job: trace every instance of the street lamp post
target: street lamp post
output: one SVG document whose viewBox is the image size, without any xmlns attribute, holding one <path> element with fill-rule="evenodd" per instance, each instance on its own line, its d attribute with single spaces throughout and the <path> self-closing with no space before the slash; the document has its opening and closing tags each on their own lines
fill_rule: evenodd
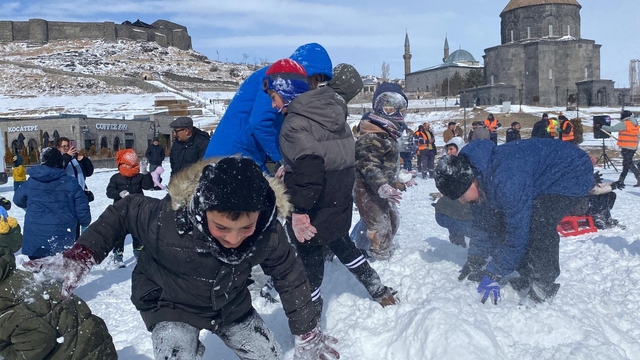
<svg viewBox="0 0 640 360">
<path fill-rule="evenodd" d="M 522 112 L 522 95 L 523 89 L 523 85 L 522 83 L 519 89 L 518 88 L 519 92 L 519 112 Z"/>
<path fill-rule="evenodd" d="M 558 90 L 559 86 L 555 86 L 555 98 L 556 96 L 555 102 L 555 106 L 558 106 Z"/>
</svg>

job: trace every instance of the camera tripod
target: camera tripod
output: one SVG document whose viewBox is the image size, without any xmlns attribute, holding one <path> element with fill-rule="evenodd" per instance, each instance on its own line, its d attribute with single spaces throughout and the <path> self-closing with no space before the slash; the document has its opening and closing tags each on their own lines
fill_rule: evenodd
<svg viewBox="0 0 640 360">
<path fill-rule="evenodd" d="M 603 161 L 603 166 L 606 170 L 609 166 L 613 167 L 616 172 L 618 172 L 617 168 L 615 166 L 611 160 L 606 153 L 605 139 L 602 139 L 602 152 L 601 156 L 597 159 L 596 164 L 600 162 L 601 158 Z"/>
</svg>

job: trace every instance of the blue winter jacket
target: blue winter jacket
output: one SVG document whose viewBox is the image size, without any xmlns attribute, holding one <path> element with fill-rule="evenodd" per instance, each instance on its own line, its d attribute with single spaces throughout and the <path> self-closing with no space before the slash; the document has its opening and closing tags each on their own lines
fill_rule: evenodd
<svg viewBox="0 0 640 360">
<path fill-rule="evenodd" d="M 88 199 L 76 178 L 66 174 L 64 170 L 41 165 L 28 169 L 29 178 L 14 194 L 13 202 L 18 206 L 26 210 L 24 226 L 22 253 L 31 256 L 50 256 L 68 249 L 74 244 L 77 224 L 88 226 L 91 221 L 91 217 Z"/>
<path fill-rule="evenodd" d="M 279 134 L 283 121 L 283 115 L 273 108 L 270 97 L 263 91 L 262 84 L 268 67 L 263 67 L 252 74 L 244 81 L 228 106 L 213 135 L 203 158 L 227 156 L 238 154 L 249 157 L 261 166 L 263 171 L 268 171 L 265 165 L 268 157 L 275 162 L 281 159 L 279 148 Z M 291 58 L 303 65 L 308 75 L 321 74 L 328 80 L 332 78 L 332 66 L 331 61 L 325 49 L 318 44 L 313 43 L 301 46 L 292 54 Z"/>
<path fill-rule="evenodd" d="M 543 139 L 535 138 L 510 142 L 499 146 L 488 140 L 484 139 L 471 142 L 461 150 L 461 154 L 468 156 L 474 167 L 474 173 L 479 182 L 480 188 L 486 195 L 486 201 L 472 206 L 474 227 L 485 232 L 478 232 L 479 238 L 472 238 L 469 255 L 491 256 L 492 260 L 487 266 L 493 273 L 502 276 L 512 273 L 525 254 L 529 241 L 530 218 L 533 208 L 534 199 L 541 194 L 552 194 L 568 196 L 585 196 L 593 187 L 593 167 L 587 153 L 574 145 L 553 139 Z"/>
</svg>

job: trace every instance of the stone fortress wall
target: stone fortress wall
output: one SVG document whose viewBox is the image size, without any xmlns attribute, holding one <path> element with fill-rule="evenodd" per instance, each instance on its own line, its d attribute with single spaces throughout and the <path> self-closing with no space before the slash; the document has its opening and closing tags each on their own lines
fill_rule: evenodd
<svg viewBox="0 0 640 360">
<path fill-rule="evenodd" d="M 192 50 L 191 38 L 184 26 L 164 20 L 158 20 L 151 24 L 145 24 L 138 21 L 131 23 L 116 24 L 112 22 L 65 22 L 49 21 L 41 19 L 30 19 L 26 21 L 0 21 L 0 42 L 26 42 L 35 46 L 39 46 L 54 40 L 97 39 L 114 42 L 120 39 L 127 39 L 137 41 L 155 42 L 164 47 L 172 46 L 182 50 Z"/>
</svg>

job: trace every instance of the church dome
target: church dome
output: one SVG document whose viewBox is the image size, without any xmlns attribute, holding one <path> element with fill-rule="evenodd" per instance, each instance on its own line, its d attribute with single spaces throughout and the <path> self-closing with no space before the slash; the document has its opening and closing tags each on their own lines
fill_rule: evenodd
<svg viewBox="0 0 640 360">
<path fill-rule="evenodd" d="M 450 54 L 445 61 L 445 64 L 459 63 L 463 63 L 467 62 L 474 63 L 476 62 L 475 58 L 467 51 L 465 50 L 459 49 Z"/>
<path fill-rule="evenodd" d="M 568 5 L 575 5 L 581 8 L 581 5 L 575 0 L 511 0 L 503 10 L 502 13 L 513 10 L 519 8 L 530 6 L 541 5 L 555 4 Z"/>
</svg>

